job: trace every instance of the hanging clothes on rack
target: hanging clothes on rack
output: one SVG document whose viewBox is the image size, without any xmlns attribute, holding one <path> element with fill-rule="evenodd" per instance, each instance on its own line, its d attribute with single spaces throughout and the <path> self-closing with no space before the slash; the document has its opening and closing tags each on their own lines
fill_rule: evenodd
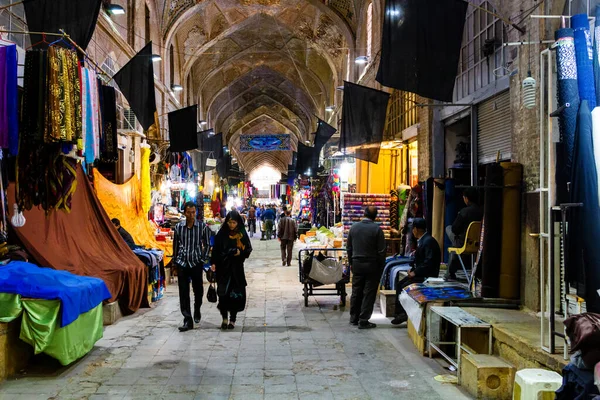
<svg viewBox="0 0 600 400">
<path fill-rule="evenodd" d="M 10 154 L 16 155 L 18 151 L 18 110 L 17 87 L 17 52 L 16 45 L 0 46 L 0 148 L 9 149 Z"/>
</svg>

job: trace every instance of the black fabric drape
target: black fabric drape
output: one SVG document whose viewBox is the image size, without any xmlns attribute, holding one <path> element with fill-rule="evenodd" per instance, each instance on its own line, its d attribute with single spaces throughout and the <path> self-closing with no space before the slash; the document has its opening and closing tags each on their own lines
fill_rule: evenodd
<svg viewBox="0 0 600 400">
<path fill-rule="evenodd" d="M 170 140 L 170 152 L 182 152 L 198 148 L 197 122 L 198 108 L 197 104 L 185 108 L 168 113 L 169 132 Z"/>
<path fill-rule="evenodd" d="M 356 148 L 355 158 L 362 159 L 371 162 L 377 163 L 379 154 L 379 144 L 382 142 L 385 125 L 389 95 L 388 93 L 348 82 L 344 82 L 344 95 L 342 111 L 342 128 L 340 140 L 340 150 L 348 148 Z"/>
<path fill-rule="evenodd" d="M 311 174 L 315 174 L 318 167 L 318 162 L 319 154 L 314 147 L 307 146 L 301 143 L 298 143 L 298 148 L 295 172 L 298 175 L 306 175 L 310 169 Z"/>
<path fill-rule="evenodd" d="M 59 29 L 63 29 L 84 51 L 87 48 L 95 29 L 101 5 L 101 0 L 25 0 L 24 5 L 28 30 L 37 32 L 60 33 Z M 31 34 L 30 36 L 32 45 L 42 41 L 42 35 Z M 45 40 L 51 42 L 57 40 L 53 35 Z"/>
<path fill-rule="evenodd" d="M 119 87 L 142 126 L 146 131 L 155 123 L 156 106 L 153 65 L 152 58 L 152 42 L 150 42 L 139 52 L 122 68 L 115 74 L 113 78 Z"/>
<path fill-rule="evenodd" d="M 230 153 L 225 153 L 222 157 L 218 159 L 218 161 L 216 169 L 219 176 L 219 177 L 223 178 L 227 178 L 229 176 L 231 169 L 231 161 L 232 157 L 231 157 Z"/>
<path fill-rule="evenodd" d="M 200 161 L 202 173 L 203 172 L 212 170 L 216 167 L 206 167 L 206 159 L 211 158 L 219 160 L 223 156 L 222 135 L 221 133 L 214 135 L 213 133 L 213 129 L 209 129 L 198 133 L 198 147 L 201 151 Z"/>
<path fill-rule="evenodd" d="M 102 129 L 102 136 L 101 159 L 108 162 L 114 162 L 118 160 L 118 149 L 117 126 L 116 93 L 115 88 L 108 86 L 100 85 L 101 103 Z"/>
<path fill-rule="evenodd" d="M 386 0 L 382 38 L 381 58 L 376 80 L 385 86 L 418 94 L 424 97 L 444 101 L 452 101 L 454 84 L 458 68 L 466 11 L 468 6 L 467 2 L 460 0 Z M 475 51 L 481 51 L 478 47 Z"/>
<path fill-rule="evenodd" d="M 336 129 L 330 125 L 318 118 L 318 123 L 317 130 L 315 134 L 314 146 L 320 151 L 323 147 L 329 140 L 333 136 L 336 131 Z"/>
<path fill-rule="evenodd" d="M 504 172 L 502 167 L 497 162 L 486 167 L 484 212 L 483 227 L 484 231 L 483 236 L 482 269 L 482 297 L 496 298 L 499 294 L 500 267 L 501 263 L 502 231 L 502 219 Z"/>
<path fill-rule="evenodd" d="M 600 249 L 597 242 L 600 237 L 600 206 L 598 196 L 598 190 L 597 171 L 595 167 L 592 133 L 592 119 L 588 101 L 583 99 L 580 106 L 577 123 L 572 170 L 571 202 L 578 203 L 584 203 L 582 207 L 572 209 L 569 226 L 567 268 L 567 281 L 576 288 L 579 296 L 585 297 L 587 312 L 600 313 L 600 298 L 597 292 L 600 288 Z"/>
</svg>

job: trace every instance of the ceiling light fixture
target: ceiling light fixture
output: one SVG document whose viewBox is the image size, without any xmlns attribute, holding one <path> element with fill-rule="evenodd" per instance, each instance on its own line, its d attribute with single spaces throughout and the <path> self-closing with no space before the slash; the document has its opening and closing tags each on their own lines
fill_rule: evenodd
<svg viewBox="0 0 600 400">
<path fill-rule="evenodd" d="M 335 110 L 335 106 L 327 106 L 325 109 L 325 111 L 329 112 L 333 112 Z"/>
<path fill-rule="evenodd" d="M 311 143 L 310 140 L 305 140 L 305 144 L 308 145 L 312 144 Z"/>
<path fill-rule="evenodd" d="M 173 84 L 172 83 L 171 88 L 174 92 L 179 92 L 183 90 L 183 87 L 181 85 L 177 84 Z"/>
<path fill-rule="evenodd" d="M 107 14 L 108 13 L 112 15 L 124 15 L 125 13 L 125 9 L 121 6 L 117 4 L 111 4 L 106 7 Z"/>
<path fill-rule="evenodd" d="M 358 56 L 357 58 L 356 56 L 355 63 L 358 64 L 364 64 L 368 63 L 369 59 L 369 57 L 367 56 Z"/>
<path fill-rule="evenodd" d="M 161 56 L 157 54 L 153 54 L 151 57 L 151 59 L 153 62 L 157 62 L 162 60 L 162 57 Z"/>
<path fill-rule="evenodd" d="M 344 89 L 344 85 L 343 85 L 336 87 L 336 90 L 343 91 Z"/>
<path fill-rule="evenodd" d="M 204 126 L 208 124 L 208 122 L 204 120 L 200 120 L 199 123 L 200 125 Z"/>
</svg>

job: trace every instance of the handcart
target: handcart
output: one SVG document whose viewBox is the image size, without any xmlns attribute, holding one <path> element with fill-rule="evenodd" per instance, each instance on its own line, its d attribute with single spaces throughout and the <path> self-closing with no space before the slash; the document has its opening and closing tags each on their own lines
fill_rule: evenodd
<svg viewBox="0 0 600 400">
<path fill-rule="evenodd" d="M 261 240 L 262 239 L 264 238 L 268 240 L 277 238 L 277 232 L 276 232 L 278 224 L 274 220 L 273 223 L 272 235 L 269 239 L 267 236 L 265 226 L 265 221 L 261 220 L 257 220 L 256 224 L 259 226 L 260 236 Z"/>
<path fill-rule="evenodd" d="M 340 296 L 340 304 L 343 308 L 346 304 L 347 291 L 346 293 L 346 284 L 350 282 L 350 269 L 347 260 L 347 253 L 346 249 L 340 248 L 310 248 L 306 249 L 301 249 L 298 256 L 299 262 L 299 281 L 304 285 L 303 294 L 305 307 L 308 307 L 308 300 L 309 296 Z M 342 278 L 335 283 L 327 284 L 323 284 L 309 277 L 304 268 L 304 264 L 309 257 L 312 263 L 312 258 L 323 252 L 335 252 L 334 258 L 341 263 L 342 271 Z"/>
</svg>

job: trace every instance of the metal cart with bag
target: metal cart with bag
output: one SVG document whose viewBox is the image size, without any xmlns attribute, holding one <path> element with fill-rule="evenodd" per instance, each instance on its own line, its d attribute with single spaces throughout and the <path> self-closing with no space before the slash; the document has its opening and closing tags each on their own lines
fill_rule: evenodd
<svg viewBox="0 0 600 400">
<path fill-rule="evenodd" d="M 303 249 L 299 251 L 299 281 L 304 285 L 303 294 L 305 307 L 308 307 L 308 300 L 309 296 L 340 296 L 340 306 L 345 306 L 347 294 L 346 289 L 346 284 L 350 282 L 350 269 L 347 260 L 347 253 L 345 249 L 337 248 L 318 248 L 314 249 Z"/>
</svg>

